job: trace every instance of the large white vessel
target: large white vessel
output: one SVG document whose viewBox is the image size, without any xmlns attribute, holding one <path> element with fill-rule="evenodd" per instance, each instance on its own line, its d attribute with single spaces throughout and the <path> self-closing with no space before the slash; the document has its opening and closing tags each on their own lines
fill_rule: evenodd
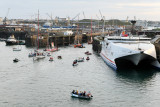
<svg viewBox="0 0 160 107">
<path fill-rule="evenodd" d="M 125 37 L 117 36 L 107 36 L 102 43 L 102 49 L 100 54 L 104 61 L 115 70 L 123 68 L 142 67 L 147 67 L 151 65 L 155 67 L 160 68 L 160 65 L 157 59 L 155 47 L 154 45 L 150 43 L 151 38 L 142 37 L 138 36 L 140 37 L 129 36 Z"/>
</svg>

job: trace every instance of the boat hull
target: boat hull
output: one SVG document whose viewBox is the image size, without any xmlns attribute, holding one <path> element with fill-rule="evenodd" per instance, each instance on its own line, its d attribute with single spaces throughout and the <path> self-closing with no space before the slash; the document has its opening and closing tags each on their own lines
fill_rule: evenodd
<svg viewBox="0 0 160 107">
<path fill-rule="evenodd" d="M 105 39 L 102 44 L 102 49 L 100 55 L 102 58 L 106 63 L 108 65 L 115 70 L 121 69 L 136 68 L 144 68 L 153 66 L 159 68 L 160 68 L 160 64 L 157 59 L 156 53 L 155 46 L 148 41 L 137 42 L 137 40 L 133 39 L 134 40 L 129 39 L 123 40 L 118 40 L 113 38 L 113 40 L 111 40 Z"/>
<path fill-rule="evenodd" d="M 13 51 L 21 51 L 21 49 L 13 49 Z"/>
<path fill-rule="evenodd" d="M 115 64 L 116 62 L 117 69 L 123 69 L 128 68 L 126 69 L 131 68 L 142 68 L 151 67 L 153 62 L 157 60 L 153 57 L 144 53 L 138 53 L 140 54 L 136 54 L 120 57 L 115 59 Z"/>
<path fill-rule="evenodd" d="M 116 66 L 115 62 L 110 59 L 102 53 L 100 53 L 100 55 L 106 64 L 115 70 L 117 70 L 117 66 Z"/>
<path fill-rule="evenodd" d="M 11 41 L 6 41 L 6 45 L 17 45 L 19 43 Z"/>
<path fill-rule="evenodd" d="M 93 97 L 79 95 L 75 94 L 74 95 L 72 92 L 71 97 L 75 98 L 84 99 L 88 100 L 92 98 Z"/>
</svg>

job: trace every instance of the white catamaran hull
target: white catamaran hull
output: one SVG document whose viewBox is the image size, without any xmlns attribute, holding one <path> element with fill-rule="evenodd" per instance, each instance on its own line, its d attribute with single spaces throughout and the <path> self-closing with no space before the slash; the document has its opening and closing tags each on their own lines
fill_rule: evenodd
<svg viewBox="0 0 160 107">
<path fill-rule="evenodd" d="M 111 67 L 116 70 L 120 68 L 124 68 L 139 67 L 144 67 L 150 65 L 154 66 L 155 67 L 160 68 L 160 65 L 158 61 L 157 62 L 155 46 L 152 44 L 148 42 L 144 42 L 138 43 L 134 41 L 135 42 L 125 41 L 126 42 L 115 40 L 117 41 L 109 40 L 105 39 L 102 45 L 102 49 L 100 55 L 107 64 Z"/>
</svg>

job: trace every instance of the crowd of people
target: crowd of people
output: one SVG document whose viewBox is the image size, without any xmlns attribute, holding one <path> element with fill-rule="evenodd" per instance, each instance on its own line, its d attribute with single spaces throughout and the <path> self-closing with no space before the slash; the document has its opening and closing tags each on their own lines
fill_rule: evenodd
<svg viewBox="0 0 160 107">
<path fill-rule="evenodd" d="M 91 97 L 92 96 L 90 92 L 86 93 L 86 91 L 83 92 L 83 91 L 78 92 L 78 90 L 73 90 L 72 93 L 80 96 L 86 96 Z"/>
</svg>

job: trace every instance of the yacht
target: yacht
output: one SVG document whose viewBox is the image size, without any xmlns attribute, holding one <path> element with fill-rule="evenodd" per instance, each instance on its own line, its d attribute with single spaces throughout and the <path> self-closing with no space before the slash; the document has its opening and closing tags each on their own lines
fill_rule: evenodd
<svg viewBox="0 0 160 107">
<path fill-rule="evenodd" d="M 153 66 L 159 68 L 160 68 L 160 65 L 157 59 L 156 50 L 154 45 L 150 43 L 151 38 L 149 38 L 142 36 L 136 36 L 130 35 L 132 36 L 125 35 L 127 36 L 109 36 L 105 37 L 103 42 L 102 43 L 102 49 L 100 53 L 100 55 L 105 62 L 111 67 L 116 70 L 120 69 L 131 68 L 144 67 Z"/>
</svg>

